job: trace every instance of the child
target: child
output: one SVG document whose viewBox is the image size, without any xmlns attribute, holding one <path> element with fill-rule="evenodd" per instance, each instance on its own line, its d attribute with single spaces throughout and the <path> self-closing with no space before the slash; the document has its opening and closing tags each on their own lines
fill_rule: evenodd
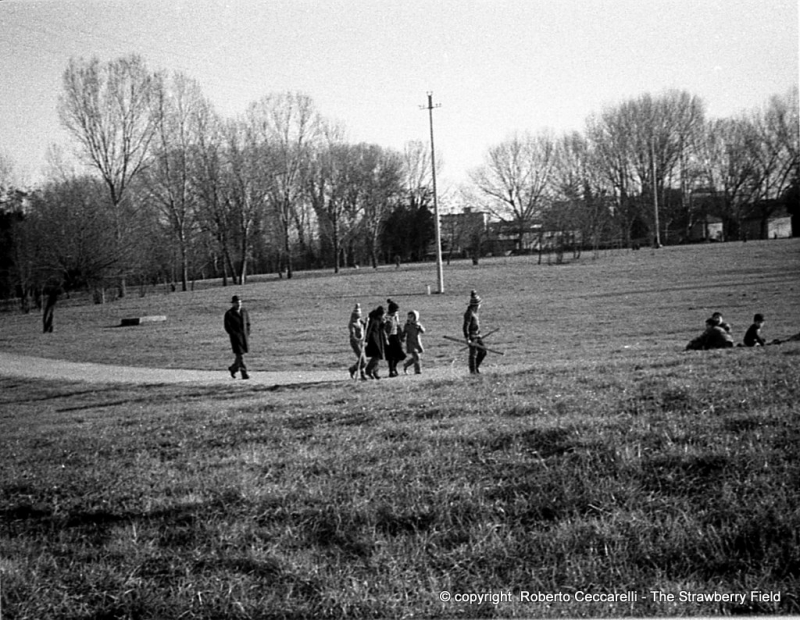
<svg viewBox="0 0 800 620">
<path fill-rule="evenodd" d="M 383 306 L 379 306 L 369 314 L 369 319 L 367 324 L 365 353 L 369 360 L 364 372 L 367 377 L 373 379 L 380 379 L 378 368 L 380 360 L 384 359 L 386 349 L 388 345 L 386 338 L 386 333 L 384 327 L 384 310 Z"/>
<path fill-rule="evenodd" d="M 419 321 L 419 311 L 410 311 L 407 315 L 407 321 L 405 326 L 406 342 L 406 348 L 407 352 L 412 358 L 406 361 L 403 367 L 404 374 L 407 374 L 408 368 L 413 365 L 416 374 L 421 374 L 421 369 L 420 356 L 424 351 L 421 339 L 421 335 L 425 333 L 425 328 Z"/>
<path fill-rule="evenodd" d="M 357 359 L 356 363 L 349 368 L 351 379 L 356 379 L 356 373 L 360 372 L 360 376 L 361 380 L 368 380 L 365 372 L 365 368 L 367 364 L 365 355 L 366 325 L 362 318 L 361 306 L 357 302 L 351 314 L 348 326 L 351 346 L 355 354 Z"/>
<path fill-rule="evenodd" d="M 748 329 L 744 337 L 744 344 L 749 347 L 758 346 L 764 346 L 766 343 L 765 339 L 761 336 L 760 331 L 765 321 L 765 320 L 762 314 L 759 313 L 754 315 L 753 324 Z"/>
<path fill-rule="evenodd" d="M 389 369 L 389 377 L 398 377 L 397 364 L 406 358 L 406 354 L 403 350 L 402 343 L 404 336 L 403 329 L 398 316 L 399 305 L 391 299 L 387 299 L 388 311 L 386 316 L 384 325 L 387 338 L 387 344 L 385 355 Z"/>
</svg>

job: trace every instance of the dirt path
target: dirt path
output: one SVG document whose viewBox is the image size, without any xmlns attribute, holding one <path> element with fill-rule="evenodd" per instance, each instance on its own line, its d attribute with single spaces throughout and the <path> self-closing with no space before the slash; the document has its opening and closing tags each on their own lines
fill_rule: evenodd
<svg viewBox="0 0 800 620">
<path fill-rule="evenodd" d="M 178 369 L 159 369 L 89 363 L 82 363 L 20 355 L 0 351 L 0 376 L 97 383 L 153 385 L 178 383 L 229 384 L 235 382 L 225 370 L 213 371 Z M 247 383 L 270 386 L 350 381 L 347 369 L 332 371 L 250 372 L 251 378 Z M 410 375 L 401 379 L 410 380 L 454 378 L 468 374 L 465 368 L 438 368 L 428 370 L 419 376 Z"/>
</svg>

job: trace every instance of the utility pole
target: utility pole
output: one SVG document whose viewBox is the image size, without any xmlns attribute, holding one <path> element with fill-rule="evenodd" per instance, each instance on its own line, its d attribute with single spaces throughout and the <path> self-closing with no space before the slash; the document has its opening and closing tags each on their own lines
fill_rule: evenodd
<svg viewBox="0 0 800 620">
<path fill-rule="evenodd" d="M 660 234 L 659 227 L 660 227 L 659 220 L 657 189 L 656 170 L 655 147 L 655 139 L 653 135 L 651 138 L 652 173 L 653 195 L 654 212 L 655 234 L 654 248 L 661 248 Z"/>
<path fill-rule="evenodd" d="M 435 107 L 441 107 L 441 104 L 432 105 L 432 92 L 427 92 L 428 102 L 427 108 L 429 112 L 431 151 L 433 198 L 434 208 L 435 230 L 436 255 L 437 267 L 438 294 L 444 293 L 443 269 L 442 260 L 440 222 L 438 206 L 436 182 L 436 173 L 434 143 L 433 120 L 432 112 Z M 421 109 L 426 109 L 426 106 L 420 106 Z"/>
</svg>

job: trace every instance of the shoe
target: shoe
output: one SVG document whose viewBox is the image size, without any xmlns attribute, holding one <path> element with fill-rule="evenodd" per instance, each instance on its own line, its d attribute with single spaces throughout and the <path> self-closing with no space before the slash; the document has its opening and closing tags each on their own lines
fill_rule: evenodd
<svg viewBox="0 0 800 620">
<path fill-rule="evenodd" d="M 373 379 L 380 380 L 381 378 L 377 372 L 373 372 L 371 376 L 372 376 Z"/>
<path fill-rule="evenodd" d="M 243 371 L 242 374 L 242 379 L 245 380 L 250 379 L 249 374 Z"/>
<path fill-rule="evenodd" d="M 232 366 L 228 368 L 230 374 L 232 378 L 236 379 L 236 372 L 235 370 Z"/>
<path fill-rule="evenodd" d="M 362 374 L 360 378 L 361 381 L 367 381 L 368 379 L 367 375 L 366 374 Z"/>
<path fill-rule="evenodd" d="M 355 380 L 356 375 L 356 371 L 355 369 L 351 367 L 349 370 L 349 372 L 351 380 Z"/>
<path fill-rule="evenodd" d="M 405 365 L 403 368 L 403 372 L 406 376 L 408 373 L 408 369 Z"/>
</svg>

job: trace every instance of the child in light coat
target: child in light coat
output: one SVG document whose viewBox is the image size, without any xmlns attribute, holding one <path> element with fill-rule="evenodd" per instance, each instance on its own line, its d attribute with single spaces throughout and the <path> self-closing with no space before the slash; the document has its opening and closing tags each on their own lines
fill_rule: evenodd
<svg viewBox="0 0 800 620">
<path fill-rule="evenodd" d="M 419 321 L 419 311 L 409 311 L 407 317 L 407 321 L 405 326 L 406 344 L 406 348 L 407 352 L 410 357 L 403 365 L 404 374 L 407 374 L 408 368 L 413 365 L 416 374 L 421 374 L 421 366 L 420 357 L 424 350 L 421 339 L 421 335 L 425 333 L 425 328 Z"/>
</svg>

